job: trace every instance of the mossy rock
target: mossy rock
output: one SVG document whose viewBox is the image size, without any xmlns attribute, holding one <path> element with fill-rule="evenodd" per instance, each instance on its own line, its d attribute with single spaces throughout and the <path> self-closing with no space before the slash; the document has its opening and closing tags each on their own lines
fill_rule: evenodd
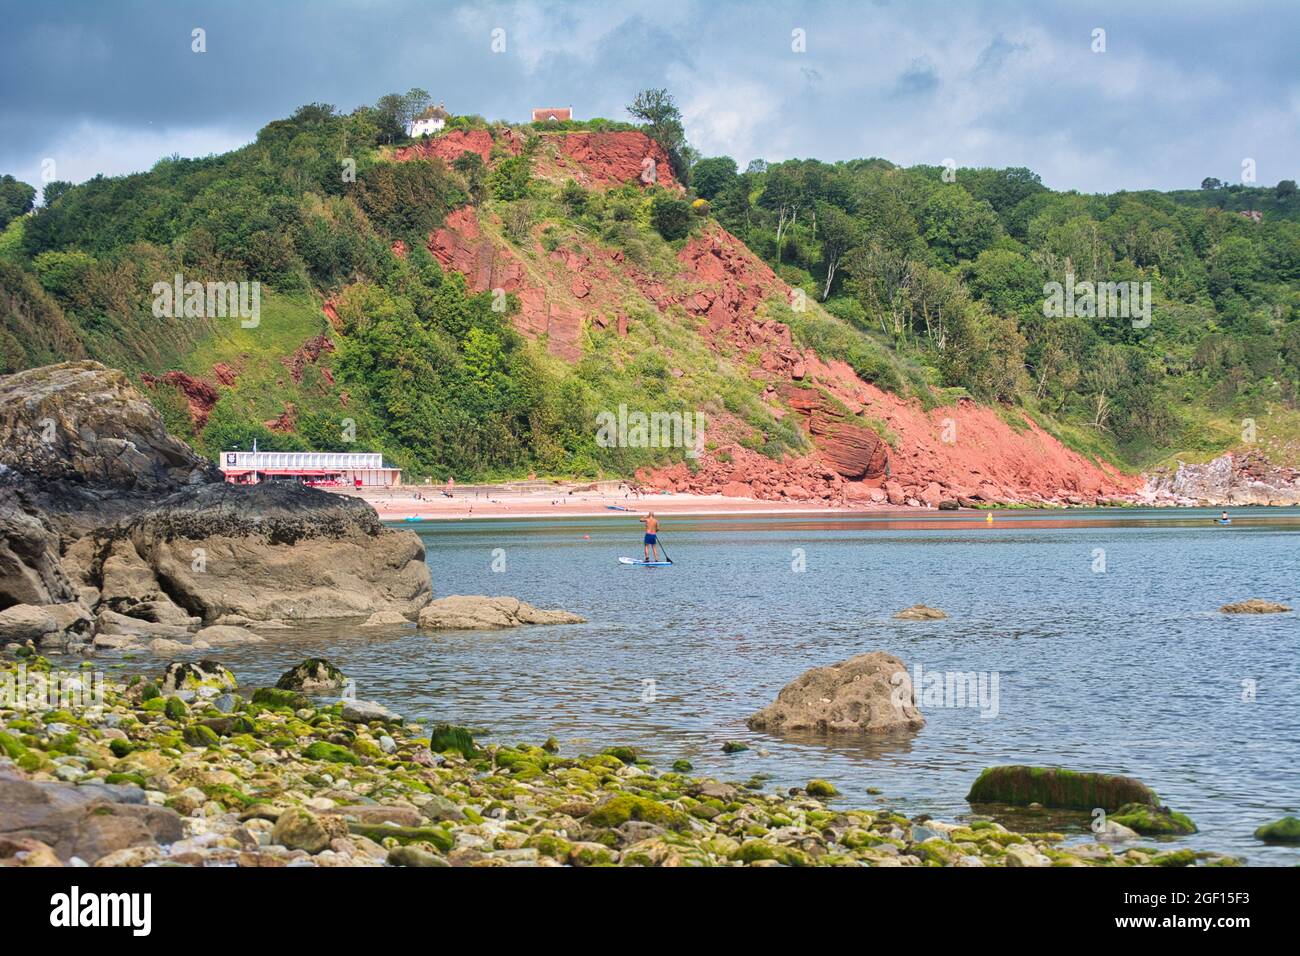
<svg viewBox="0 0 1300 956">
<path fill-rule="evenodd" d="M 559 741 L 554 736 L 550 736 L 542 745 L 542 749 L 549 753 L 553 754 L 558 753 L 560 746 Z"/>
<path fill-rule="evenodd" d="M 814 779 L 809 781 L 804 790 L 811 796 L 818 797 L 832 797 L 836 796 L 840 793 L 835 786 L 826 780 L 820 779 Z"/>
<path fill-rule="evenodd" d="M 405 827 L 352 822 L 347 825 L 350 833 L 366 837 L 382 845 L 384 840 L 391 838 L 401 845 L 416 843 L 429 843 L 444 853 L 450 850 L 454 844 L 454 839 L 448 831 L 438 827 Z"/>
<path fill-rule="evenodd" d="M 584 823 L 597 828 L 615 828 L 631 820 L 642 821 L 670 829 L 679 830 L 688 827 L 691 819 L 687 814 L 654 800 L 630 794 L 617 794 L 608 798 L 585 817 Z"/>
<path fill-rule="evenodd" d="M 684 759 L 678 759 L 672 764 L 671 769 L 675 772 L 684 774 L 692 772 L 694 768 L 692 763 L 688 760 Z"/>
<path fill-rule="evenodd" d="M 182 738 L 186 744 L 192 747 L 219 747 L 220 739 L 214 730 L 202 724 L 191 724 L 185 728 Z"/>
<path fill-rule="evenodd" d="M 1183 867 L 1196 865 L 1197 857 L 1197 852 L 1189 849 L 1182 849 L 1156 855 L 1149 861 L 1151 866 L 1162 867 Z"/>
<path fill-rule="evenodd" d="M 738 741 L 726 741 L 722 747 L 723 754 L 733 754 L 743 752 L 750 749 L 748 745 Z"/>
<path fill-rule="evenodd" d="M 17 760 L 27 753 L 27 747 L 22 744 L 15 736 L 6 732 L 0 731 L 0 752 L 12 759 Z"/>
<path fill-rule="evenodd" d="M 1142 835 L 1177 835 L 1196 833 L 1198 828 L 1186 815 L 1161 806 L 1154 807 L 1139 803 L 1133 803 L 1124 806 L 1109 816 L 1110 821 L 1129 828 Z"/>
<path fill-rule="evenodd" d="M 430 740 L 429 749 L 435 753 L 457 752 L 466 759 L 473 759 L 478 753 L 472 735 L 468 729 L 464 727 L 445 723 L 437 723 L 430 731 Z"/>
<path fill-rule="evenodd" d="M 311 703 L 309 698 L 304 694 L 295 691 L 276 688 L 259 688 L 254 691 L 251 703 L 273 709 L 286 709 L 294 711 L 310 707 Z"/>
<path fill-rule="evenodd" d="M 125 757 L 135 749 L 135 745 L 127 739 L 116 738 L 109 742 L 109 748 L 113 755 L 119 759 Z"/>
<path fill-rule="evenodd" d="M 1128 804 L 1159 805 L 1159 798 L 1149 787 L 1132 777 L 1100 773 L 1077 772 L 1064 769 L 1012 765 L 989 768 L 982 772 L 967 795 L 968 802 L 975 804 L 995 803 L 1021 806 L 1036 803 L 1048 808 L 1089 810 L 1099 807 L 1111 813 Z"/>
<path fill-rule="evenodd" d="M 105 778 L 105 783 L 112 785 L 117 785 L 122 784 L 139 786 L 142 790 L 146 788 L 146 780 L 142 775 L 134 773 L 122 773 L 118 772 L 108 774 Z"/>
<path fill-rule="evenodd" d="M 187 705 L 179 697 L 171 696 L 166 698 L 164 706 L 164 713 L 168 719 L 179 721 L 185 719 L 189 712 Z"/>
<path fill-rule="evenodd" d="M 568 841 L 549 833 L 538 833 L 527 838 L 523 843 L 524 847 L 537 849 L 540 855 L 547 856 L 560 860 L 567 860 L 574 846 Z"/>
<path fill-rule="evenodd" d="M 342 689 L 348 680 L 340 669 L 324 658 L 308 658 L 281 675 L 276 684 L 277 689 L 288 691 L 324 691 Z"/>
<path fill-rule="evenodd" d="M 323 741 L 316 741 L 308 746 L 303 752 L 304 756 L 309 759 L 335 763 L 360 764 L 360 759 L 345 747 Z"/>
<path fill-rule="evenodd" d="M 637 751 L 634 748 L 626 746 L 617 746 L 606 749 L 603 753 L 614 757 L 626 765 L 631 765 L 636 763 L 638 759 Z"/>
<path fill-rule="evenodd" d="M 364 738 L 359 738 L 352 743 L 352 751 L 360 757 L 375 759 L 382 759 L 386 756 L 383 751 L 374 741 Z"/>
<path fill-rule="evenodd" d="M 1255 838 L 1269 843 L 1292 844 L 1300 843 L 1300 818 L 1288 816 L 1259 827 L 1254 833 Z"/>
</svg>

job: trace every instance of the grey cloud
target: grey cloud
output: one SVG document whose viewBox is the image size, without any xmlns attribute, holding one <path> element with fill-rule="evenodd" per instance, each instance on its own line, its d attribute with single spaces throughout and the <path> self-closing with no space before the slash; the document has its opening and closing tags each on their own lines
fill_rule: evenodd
<svg viewBox="0 0 1300 956">
<path fill-rule="evenodd" d="M 1300 33 L 1300 5 L 1279 0 L 1259 4 L 1254 17 L 1270 29 L 1240 33 L 1239 11 L 1196 3 L 1148 5 L 1116 0 L 1045 5 L 1028 0 L 846 4 L 820 0 L 661 0 L 652 10 L 636 0 L 430 4 L 416 0 L 169 0 L 68 0 L 58 4 L 0 0 L 0 172 L 35 170 L 44 156 L 76 149 L 71 132 L 85 127 L 104 136 L 81 164 L 61 164 L 83 177 L 92 161 L 113 173 L 146 168 L 176 148 L 205 153 L 253 138 L 260 127 L 306 102 L 325 101 L 347 110 L 390 91 L 422 86 L 454 111 L 522 121 L 534 105 L 573 104 L 577 115 L 626 118 L 624 107 L 638 88 L 667 85 L 682 103 L 727 103 L 733 115 L 708 127 L 709 151 L 782 160 L 785 149 L 831 161 L 877 154 L 900 161 L 937 161 L 947 154 L 977 164 L 1030 166 L 1052 186 L 1086 191 L 1194 186 L 1206 175 L 1230 176 L 1246 155 L 1258 160 L 1261 183 L 1300 177 L 1300 78 L 1294 65 L 1294 37 Z M 489 30 L 499 24 L 511 37 L 507 54 L 491 53 Z M 1107 30 L 1107 53 L 1085 59 L 1094 27 Z M 790 29 L 808 30 L 808 53 L 790 53 Z M 195 27 L 206 29 L 208 53 L 191 53 L 190 34 Z M 746 108 L 763 118 L 777 104 L 779 121 L 744 123 Z M 720 95 L 734 87 L 744 98 Z"/>
</svg>

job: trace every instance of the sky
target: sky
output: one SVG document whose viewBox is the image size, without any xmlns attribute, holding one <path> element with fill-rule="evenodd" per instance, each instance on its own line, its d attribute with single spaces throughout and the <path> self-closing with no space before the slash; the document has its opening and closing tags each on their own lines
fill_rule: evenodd
<svg viewBox="0 0 1300 956">
<path fill-rule="evenodd" d="M 148 170 L 160 157 L 221 153 L 251 141 L 260 127 L 308 102 L 327 102 L 345 110 L 418 86 L 453 112 L 524 122 L 533 106 L 573 106 L 575 118 L 629 119 L 625 107 L 640 88 L 669 88 L 683 113 L 689 141 L 705 155 L 731 155 L 743 167 L 752 159 L 882 157 L 903 165 L 1028 166 L 1053 188 L 1085 191 L 1194 188 L 1208 175 L 1238 183 L 1249 160 L 1259 185 L 1300 177 L 1300 1 L 1207 4 L 1193 0 L 1059 0 L 859 0 L 855 2 L 753 2 L 749 0 L 454 3 L 422 0 L 0 0 L 0 170 L 32 184 Z M 194 30 L 202 30 L 206 51 L 195 52 Z"/>
</svg>

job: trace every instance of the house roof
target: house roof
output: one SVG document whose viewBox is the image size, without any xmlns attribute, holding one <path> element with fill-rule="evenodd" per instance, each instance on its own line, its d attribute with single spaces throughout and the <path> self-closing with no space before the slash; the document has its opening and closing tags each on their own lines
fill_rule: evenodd
<svg viewBox="0 0 1300 956">
<path fill-rule="evenodd" d="M 450 114 L 443 108 L 442 104 L 435 106 L 429 106 L 425 111 L 415 118 L 417 120 L 446 119 L 450 118 Z"/>
<path fill-rule="evenodd" d="M 565 107 L 561 108 L 534 108 L 532 111 L 532 122 L 544 121 L 553 119 L 558 121 L 569 120 L 572 118 L 572 107 Z"/>
</svg>

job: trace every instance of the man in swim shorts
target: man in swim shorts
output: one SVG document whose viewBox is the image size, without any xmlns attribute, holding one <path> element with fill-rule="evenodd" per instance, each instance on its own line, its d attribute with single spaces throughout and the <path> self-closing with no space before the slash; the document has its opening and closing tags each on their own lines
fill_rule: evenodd
<svg viewBox="0 0 1300 956">
<path fill-rule="evenodd" d="M 653 512 L 649 512 L 645 517 L 638 520 L 645 525 L 644 546 L 645 561 L 650 561 L 653 552 L 653 560 L 658 561 L 657 536 L 658 522 Z"/>
</svg>

